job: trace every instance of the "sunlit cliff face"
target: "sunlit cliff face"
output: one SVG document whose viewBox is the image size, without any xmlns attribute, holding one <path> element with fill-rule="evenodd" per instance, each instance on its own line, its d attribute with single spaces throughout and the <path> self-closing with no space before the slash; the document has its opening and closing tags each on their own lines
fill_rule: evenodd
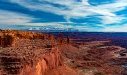
<svg viewBox="0 0 127 75">
<path fill-rule="evenodd" d="M 37 42 L 35 42 L 39 40 L 42 41 L 44 41 L 44 39 L 49 39 L 47 35 L 41 35 L 33 33 L 28 33 L 22 32 L 18 33 L 18 32 L 16 33 L 12 31 L 13 32 L 6 32 L 0 33 L 1 34 L 0 39 L 0 46 L 8 50 L 11 47 L 14 51 L 11 52 L 11 50 L 6 52 L 5 54 L 5 52 L 1 52 L 0 54 L 1 56 L 0 60 L 3 67 L 0 67 L 2 70 L 2 74 L 9 74 L 26 75 L 45 75 L 46 71 L 50 70 L 62 65 L 61 60 L 62 60 L 60 54 L 59 50 L 57 48 L 51 49 L 53 48 L 49 49 L 50 51 L 47 50 L 47 51 L 43 49 L 45 47 L 37 47 L 36 46 L 38 46 Z M 34 48 L 32 52 L 31 52 L 33 45 L 37 48 L 35 50 Z M 19 50 L 19 56 L 18 53 L 17 48 L 18 50 L 18 48 L 22 48 L 20 52 Z M 41 51 L 45 51 L 47 53 L 40 54 L 42 53 L 39 53 Z M 35 41 L 31 39 L 35 39 L 36 36 L 36 39 L 36 41 Z M 26 38 L 27 40 L 24 43 L 24 41 Z M 34 55 L 34 57 L 30 56 L 33 55 Z M 25 50 L 23 49 L 28 48 Z M 27 45 L 24 45 L 25 43 Z M 34 43 L 35 44 L 37 45 L 35 46 Z M 22 51 L 24 53 L 21 53 Z M 24 44 L 22 44 L 23 42 Z M 38 48 L 38 52 L 37 50 Z M 40 48 L 40 51 L 39 50 Z M 34 52 L 36 53 L 33 53 Z M 20 55 L 21 54 L 21 57 Z M 30 63 L 27 63 L 28 62 Z"/>
<path fill-rule="evenodd" d="M 38 59 L 40 60 L 35 64 L 32 65 L 34 66 L 26 65 L 25 65 L 20 74 L 21 75 L 44 75 L 49 71 L 58 67 L 58 66 L 62 66 L 61 60 L 62 62 L 62 60 L 60 56 L 58 51 L 56 50 L 54 50 L 49 53 L 45 54 L 45 55 L 42 59 Z"/>
<path fill-rule="evenodd" d="M 64 65 L 62 57 L 58 47 L 56 45 L 55 47 L 56 42 L 54 37 L 52 35 L 42 34 L 38 34 L 31 32 L 27 32 L 9 31 L 2 31 L 4 32 L 0 32 L 1 36 L 0 37 L 0 45 L 1 49 L 0 56 L 0 62 L 2 67 L 0 67 L 1 70 L 0 75 L 6 74 L 9 75 L 43 75 L 50 75 L 50 71 L 54 72 L 55 73 L 52 75 L 58 75 L 66 73 L 67 72 L 64 72 L 57 70 L 55 72 L 51 70 L 56 69 L 59 67 L 63 67 L 62 68 L 66 69 L 65 65 Z M 70 72 L 73 70 L 69 70 L 70 73 L 69 74 L 74 72 Z"/>
</svg>

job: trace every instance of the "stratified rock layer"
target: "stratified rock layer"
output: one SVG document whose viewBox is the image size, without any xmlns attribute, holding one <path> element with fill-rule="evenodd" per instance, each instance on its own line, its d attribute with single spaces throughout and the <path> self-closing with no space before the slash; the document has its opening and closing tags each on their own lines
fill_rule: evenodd
<svg viewBox="0 0 127 75">
<path fill-rule="evenodd" d="M 123 70 L 124 70 L 121 66 L 125 60 L 126 63 L 126 56 L 123 51 L 126 51 L 126 49 L 118 46 L 111 45 L 107 44 L 110 43 L 110 40 L 104 41 L 88 41 L 90 42 L 78 41 L 83 39 L 75 39 L 67 37 L 63 37 L 62 35 L 58 36 L 54 36 L 50 34 L 39 33 L 24 31 L 7 30 L 4 30 L 0 31 L 0 75 L 123 75 Z"/>
<path fill-rule="evenodd" d="M 72 70 L 69 69 L 71 68 L 66 68 L 64 64 L 63 63 L 61 55 L 59 49 L 55 45 L 58 43 L 53 43 L 53 41 L 55 41 L 51 35 L 35 33 L 31 32 L 15 31 L 1 31 L 0 34 L 0 68 L 0 75 L 49 75 L 49 72 L 52 73 L 50 72 L 55 73 L 51 75 L 64 75 L 68 74 L 72 75 L 73 74 L 78 75 Z M 65 71 L 62 72 L 61 69 L 69 70 L 67 72 Z M 59 70 L 55 70 L 55 69 L 60 68 Z"/>
</svg>

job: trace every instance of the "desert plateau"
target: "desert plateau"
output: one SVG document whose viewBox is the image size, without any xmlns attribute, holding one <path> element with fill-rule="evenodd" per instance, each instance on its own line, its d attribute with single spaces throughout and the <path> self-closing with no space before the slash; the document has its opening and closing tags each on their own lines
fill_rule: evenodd
<svg viewBox="0 0 127 75">
<path fill-rule="evenodd" d="M 60 33 L 58 34 L 60 35 L 55 35 L 51 33 L 44 33 L 28 31 L 8 30 L 1 30 L 0 33 L 0 75 L 126 75 L 126 67 L 125 65 L 127 61 L 126 51 L 127 52 L 126 48 L 110 44 L 111 40 L 93 40 L 85 38 L 80 38 L 65 36 Z"/>
</svg>

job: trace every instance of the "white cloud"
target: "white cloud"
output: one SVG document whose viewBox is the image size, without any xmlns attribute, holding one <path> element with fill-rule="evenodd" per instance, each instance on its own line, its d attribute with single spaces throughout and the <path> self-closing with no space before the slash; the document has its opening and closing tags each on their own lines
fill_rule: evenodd
<svg viewBox="0 0 127 75">
<path fill-rule="evenodd" d="M 43 4 L 36 2 L 34 2 L 32 3 L 25 0 L 11 0 L 11 2 L 16 3 L 17 3 L 22 6 L 26 7 L 32 10 L 37 10 L 49 12 L 59 15 L 63 15 L 68 22 L 70 22 L 70 18 L 79 18 L 83 17 L 83 18 L 87 16 L 99 15 L 101 15 L 101 17 L 99 16 L 99 18 L 103 19 L 102 20 L 102 24 L 110 24 L 117 23 L 123 19 L 124 18 L 120 16 L 115 14 L 114 12 L 120 11 L 120 10 L 124 9 L 127 5 L 127 0 L 118 0 L 113 3 L 105 4 L 101 5 L 93 6 L 88 3 L 88 0 L 82 0 L 82 2 L 77 2 L 74 0 L 38 0 L 41 2 L 46 1 L 51 3 L 55 3 L 57 4 L 66 6 L 69 9 L 65 10 L 66 9 L 62 8 L 55 7 L 49 4 Z"/>
<path fill-rule="evenodd" d="M 102 18 L 102 23 L 105 24 L 111 24 L 116 23 L 120 23 L 126 18 L 123 16 L 100 16 L 101 20 Z"/>
<path fill-rule="evenodd" d="M 33 18 L 24 14 L 17 13 L 9 11 L 4 10 L 0 10 L 0 24 L 14 24 L 27 23 L 32 21 L 33 19 Z"/>
<path fill-rule="evenodd" d="M 28 26 L 46 26 L 50 26 L 62 29 L 72 28 L 77 29 L 80 31 L 101 31 L 106 32 L 110 31 L 119 32 L 127 32 L 127 25 L 115 26 L 105 26 L 108 24 L 112 24 L 117 23 L 115 24 L 122 22 L 125 18 L 126 17 L 122 15 L 118 15 L 114 13 L 116 12 L 125 9 L 126 6 L 127 8 L 127 0 L 118 0 L 113 3 L 105 4 L 94 6 L 90 5 L 88 2 L 88 0 L 82 0 L 81 2 L 77 2 L 74 0 L 37 0 L 41 2 L 39 3 L 37 2 L 32 2 L 32 0 L 29 1 L 25 0 L 10 0 L 11 2 L 16 3 L 22 6 L 29 8 L 29 9 L 35 11 L 33 10 L 38 10 L 42 11 L 49 12 L 59 15 L 63 15 L 64 17 L 67 21 L 67 23 L 73 23 L 69 20 L 72 18 L 76 19 L 80 18 L 84 18 L 90 16 L 98 15 L 97 17 L 101 19 L 102 24 L 95 26 L 99 26 L 103 28 L 105 28 L 100 30 L 91 26 L 87 23 L 82 24 L 82 26 L 77 24 L 78 25 L 69 24 L 71 25 L 65 25 L 66 21 L 65 23 L 60 22 L 42 23 L 30 23 L 34 18 L 24 14 L 9 11 L 1 10 L 0 11 L 0 24 L 14 24 L 19 25 L 17 24 Z M 64 7 L 59 8 L 51 5 L 49 4 L 40 4 L 44 1 L 46 1 L 52 3 L 61 5 L 66 7 L 67 8 L 66 11 Z"/>
<path fill-rule="evenodd" d="M 106 27 L 101 31 L 106 32 L 127 32 L 127 25 L 123 25 L 121 26 L 114 26 Z"/>
<path fill-rule="evenodd" d="M 115 0 L 115 2 L 113 3 L 106 4 L 98 6 L 99 7 L 103 9 L 105 9 L 111 12 L 114 12 L 119 11 L 123 9 L 127 6 L 127 0 Z"/>
</svg>

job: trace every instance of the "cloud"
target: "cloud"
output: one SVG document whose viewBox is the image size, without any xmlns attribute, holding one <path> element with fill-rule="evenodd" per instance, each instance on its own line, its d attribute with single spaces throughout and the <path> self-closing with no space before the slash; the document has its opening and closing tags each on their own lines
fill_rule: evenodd
<svg viewBox="0 0 127 75">
<path fill-rule="evenodd" d="M 3 25 L 8 24 L 18 24 L 31 22 L 34 18 L 31 17 L 27 15 L 19 13 L 17 13 L 5 10 L 0 10 L 0 24 L 5 24 Z"/>
<path fill-rule="evenodd" d="M 105 24 L 112 24 L 117 23 L 115 24 L 120 23 L 126 18 L 123 16 L 100 16 L 101 20 L 102 18 L 102 23 Z"/>
<path fill-rule="evenodd" d="M 120 26 L 114 26 L 106 27 L 101 31 L 106 32 L 127 32 L 127 25 L 122 25 Z"/>
<path fill-rule="evenodd" d="M 20 5 L 28 8 L 32 10 L 37 10 L 44 11 L 52 13 L 59 15 L 63 15 L 65 19 L 69 22 L 71 22 L 70 19 L 73 18 L 83 18 L 88 16 L 99 15 L 98 17 L 102 19 L 102 24 L 110 24 L 117 23 L 122 20 L 123 20 L 123 17 L 120 16 L 115 14 L 114 12 L 115 12 L 125 9 L 125 8 L 127 5 L 127 0 L 119 0 L 112 2 L 114 3 L 103 4 L 95 6 L 89 5 L 91 4 L 87 1 L 89 0 L 83 0 L 79 1 L 75 0 L 42 0 L 34 1 L 18 0 L 11 0 L 11 2 L 16 3 Z M 63 6 L 64 7 L 54 6 L 52 5 L 54 4 L 59 5 Z"/>
<path fill-rule="evenodd" d="M 111 2 L 108 2 L 107 0 L 103 0 L 103 1 L 107 1 L 101 4 L 97 3 L 96 5 L 89 4 L 91 0 L 7 0 L 8 4 L 11 3 L 26 9 L 26 10 L 30 10 L 23 14 L 23 10 L 21 13 L 22 8 L 18 13 L 13 10 L 8 11 L 8 9 L 4 10 L 0 9 L 0 24 L 11 24 L 22 25 L 30 27 L 38 27 L 45 26 L 55 28 L 65 29 L 70 28 L 77 29 L 80 31 L 105 31 L 103 32 L 112 31 L 126 31 L 126 25 L 117 25 L 123 23 L 123 21 L 127 20 L 125 15 L 123 14 L 119 15 L 115 13 L 118 12 L 119 12 L 127 8 L 127 0 L 115 0 Z M 54 14 L 58 16 L 60 15 L 66 19 L 66 22 L 57 22 L 59 18 L 55 18 L 55 16 L 51 16 L 47 17 L 47 15 L 40 15 L 41 12 L 46 12 L 51 13 L 50 15 Z M 43 18 L 41 17 L 48 18 L 56 19 L 51 22 L 47 23 L 41 22 Z M 39 15 L 39 19 L 35 16 L 37 16 Z M 124 28 L 120 30 L 119 28 Z M 31 13 L 34 12 L 34 14 Z M 120 27 L 123 26 L 125 27 Z M 37 13 L 38 15 L 36 15 Z M 39 11 L 39 14 L 38 13 Z M 29 16 L 30 15 L 32 16 Z M 38 22 L 35 22 L 36 21 Z"/>
</svg>

